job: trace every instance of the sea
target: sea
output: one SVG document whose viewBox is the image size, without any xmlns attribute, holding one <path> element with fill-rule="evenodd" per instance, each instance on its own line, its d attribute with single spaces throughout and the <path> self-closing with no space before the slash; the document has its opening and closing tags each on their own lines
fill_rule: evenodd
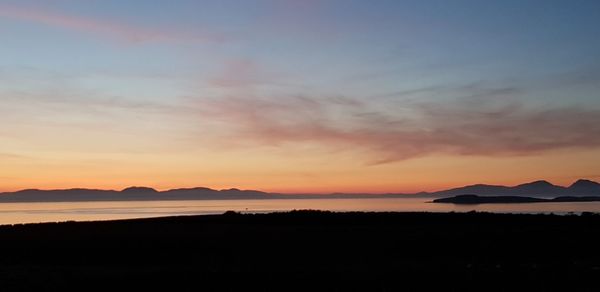
<svg viewBox="0 0 600 292">
<path fill-rule="evenodd" d="M 234 211 L 244 213 L 259 213 L 282 212 L 294 210 L 321 210 L 339 212 L 355 211 L 368 212 L 468 212 L 472 211 L 502 213 L 513 213 L 578 214 L 585 212 L 600 212 L 600 202 L 539 203 L 463 205 L 432 203 L 430 198 L 355 198 L 351 199 L 272 199 L 250 200 L 199 200 L 177 201 L 113 201 L 91 202 L 50 202 L 28 203 L 0 203 L 0 225 L 30 223 L 76 221 L 88 221 L 177 216 L 221 214 L 227 211 Z"/>
</svg>

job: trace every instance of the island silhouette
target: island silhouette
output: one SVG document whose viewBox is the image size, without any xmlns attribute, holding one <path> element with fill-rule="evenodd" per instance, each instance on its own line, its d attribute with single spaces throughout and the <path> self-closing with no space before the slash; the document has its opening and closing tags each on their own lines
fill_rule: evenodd
<svg viewBox="0 0 600 292">
<path fill-rule="evenodd" d="M 442 203 L 465 204 L 484 204 L 501 203 L 505 204 L 518 203 L 554 203 L 577 202 L 600 202 L 600 196 L 583 196 L 579 197 L 573 196 L 563 196 L 551 199 L 545 198 L 539 198 L 520 196 L 489 196 L 467 195 L 459 195 L 457 196 L 432 200 L 435 203 Z"/>
</svg>

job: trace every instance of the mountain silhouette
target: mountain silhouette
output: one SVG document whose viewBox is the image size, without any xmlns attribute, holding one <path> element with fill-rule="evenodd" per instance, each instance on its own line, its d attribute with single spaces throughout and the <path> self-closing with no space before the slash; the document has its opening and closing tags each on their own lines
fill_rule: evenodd
<svg viewBox="0 0 600 292">
<path fill-rule="evenodd" d="M 595 182 L 590 180 L 580 179 L 567 188 L 572 195 L 583 195 L 596 194 L 600 194 L 600 183 Z"/>
<path fill-rule="evenodd" d="M 431 193 L 432 196 L 454 196 L 470 194 L 481 196 L 528 196 L 535 197 L 552 198 L 560 196 L 596 196 L 600 195 L 600 184 L 596 182 L 589 180 L 580 179 L 568 187 L 554 185 L 546 181 L 542 180 L 531 182 L 510 187 L 505 186 L 478 184 Z"/>
<path fill-rule="evenodd" d="M 158 191 L 152 188 L 144 187 L 130 187 L 121 191 L 121 193 L 136 194 L 142 194 L 157 193 Z"/>
<path fill-rule="evenodd" d="M 562 195 L 565 191 L 564 187 L 554 185 L 546 181 L 541 180 L 533 182 L 519 185 L 514 188 L 514 192 L 520 194 L 539 195 L 543 196 L 552 195 Z"/>
<path fill-rule="evenodd" d="M 89 189 L 43 190 L 35 189 L 30 189 L 14 192 L 0 193 L 0 202 L 65 202 L 88 201 L 122 201 L 145 200 L 211 200 L 234 199 L 265 199 L 272 198 L 273 195 L 261 191 L 232 189 L 226 190 L 217 190 L 206 188 L 177 189 L 160 192 L 152 188 L 144 187 L 129 187 L 121 191 Z"/>
<path fill-rule="evenodd" d="M 60 190 L 49 190 L 29 189 L 13 192 L 0 193 L 0 202 L 54 202 L 99 201 L 167 200 L 232 200 L 255 199 L 326 199 L 349 198 L 353 199 L 366 198 L 439 198 L 464 195 L 491 196 L 521 196 L 541 198 L 552 198 L 570 196 L 580 197 L 585 196 L 600 196 L 600 183 L 590 180 L 580 179 L 568 187 L 558 186 L 543 180 L 512 186 L 477 184 L 430 193 L 424 192 L 413 194 L 390 193 L 382 194 L 344 193 L 322 194 L 318 195 L 310 194 L 286 194 L 270 193 L 254 190 L 242 190 L 235 188 L 219 190 L 204 187 L 182 188 L 160 191 L 147 187 L 135 186 L 126 188 L 120 191 L 77 188 Z"/>
</svg>

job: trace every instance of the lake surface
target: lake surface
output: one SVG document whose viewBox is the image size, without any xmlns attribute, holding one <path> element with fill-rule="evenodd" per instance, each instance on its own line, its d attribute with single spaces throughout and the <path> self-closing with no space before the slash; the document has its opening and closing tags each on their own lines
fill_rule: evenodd
<svg viewBox="0 0 600 292">
<path fill-rule="evenodd" d="M 316 210 L 343 211 L 389 211 L 410 212 L 414 211 L 437 212 L 458 212 L 481 211 L 503 213 L 548 213 L 565 214 L 571 212 L 600 212 L 600 202 L 548 203 L 500 204 L 465 205 L 443 204 L 428 203 L 432 199 L 398 198 L 380 198 L 370 199 L 288 199 L 266 200 L 204 200 L 182 201 L 129 201 L 107 202 L 58 202 L 30 203 L 0 203 L 0 224 L 34 223 L 45 222 L 107 220 L 185 215 L 221 214 L 229 210 L 252 213 L 258 213 L 309 209 Z"/>
</svg>

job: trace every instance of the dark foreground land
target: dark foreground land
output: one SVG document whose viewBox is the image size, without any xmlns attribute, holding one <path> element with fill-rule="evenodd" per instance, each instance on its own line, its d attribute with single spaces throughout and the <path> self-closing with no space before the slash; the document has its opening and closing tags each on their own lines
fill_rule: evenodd
<svg viewBox="0 0 600 292">
<path fill-rule="evenodd" d="M 81 291 L 105 289 L 121 290 L 208 291 L 408 291 L 438 288 L 442 291 L 597 291 L 600 287 L 600 216 L 588 214 L 580 216 L 526 215 L 507 215 L 480 213 L 332 213 L 303 211 L 260 215 L 243 215 L 232 213 L 222 215 L 80 223 L 38 224 L 0 227 L 0 291 L 23 290 L 49 291 L 68 288 Z"/>
</svg>

